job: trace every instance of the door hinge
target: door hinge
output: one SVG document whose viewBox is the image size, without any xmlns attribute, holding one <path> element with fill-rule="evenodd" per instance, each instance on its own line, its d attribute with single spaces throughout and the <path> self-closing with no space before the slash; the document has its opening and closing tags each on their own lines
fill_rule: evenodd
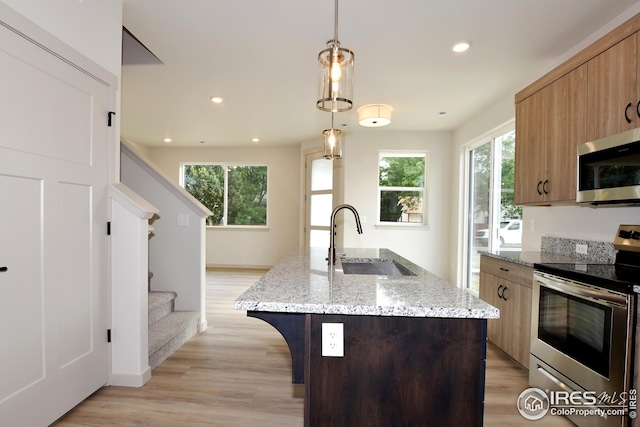
<svg viewBox="0 0 640 427">
<path fill-rule="evenodd" d="M 111 222 L 107 222 L 107 235 L 111 235 Z"/>
<path fill-rule="evenodd" d="M 107 342 L 110 343 L 111 343 L 111 329 L 108 329 L 107 332 Z"/>
<path fill-rule="evenodd" d="M 116 113 L 111 111 L 109 112 L 108 113 L 108 127 L 111 127 L 112 125 L 112 115 L 113 117 Z"/>
</svg>

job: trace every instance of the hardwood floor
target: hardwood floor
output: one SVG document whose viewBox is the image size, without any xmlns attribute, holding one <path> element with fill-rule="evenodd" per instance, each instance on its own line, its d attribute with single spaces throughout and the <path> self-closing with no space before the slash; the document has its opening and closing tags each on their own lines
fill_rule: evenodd
<svg viewBox="0 0 640 427">
<path fill-rule="evenodd" d="M 56 427 L 100 426 L 209 427 L 257 426 L 264 427 L 299 427 L 303 425 L 304 386 L 291 384 L 291 361 L 287 345 L 278 332 L 265 322 L 247 317 L 245 312 L 233 310 L 233 301 L 261 276 L 261 271 L 212 270 L 207 272 L 207 310 L 208 330 L 190 339 L 185 345 L 153 371 L 152 377 L 146 385 L 140 388 L 118 387 L 103 387 L 55 423 Z M 534 423 L 521 417 L 516 408 L 515 402 L 520 392 L 528 387 L 526 371 L 490 344 L 488 348 L 485 401 L 485 426 L 530 426 Z M 548 415 L 537 425 L 552 426 L 573 426 L 567 419 Z"/>
</svg>

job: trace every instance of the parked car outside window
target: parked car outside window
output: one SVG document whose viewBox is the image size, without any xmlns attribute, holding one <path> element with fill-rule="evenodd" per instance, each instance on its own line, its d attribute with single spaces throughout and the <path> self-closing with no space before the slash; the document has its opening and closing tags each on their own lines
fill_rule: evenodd
<svg viewBox="0 0 640 427">
<path fill-rule="evenodd" d="M 500 221 L 500 228 L 498 232 L 499 242 L 500 246 L 510 245 L 511 246 L 520 246 L 522 241 L 522 219 L 509 219 Z M 489 229 L 487 228 L 476 231 L 476 241 L 479 245 L 488 246 L 489 233 Z"/>
</svg>

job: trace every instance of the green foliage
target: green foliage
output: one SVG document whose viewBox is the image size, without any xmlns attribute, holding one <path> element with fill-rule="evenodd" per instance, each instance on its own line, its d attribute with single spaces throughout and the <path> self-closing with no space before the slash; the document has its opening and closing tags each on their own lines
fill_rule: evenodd
<svg viewBox="0 0 640 427">
<path fill-rule="evenodd" d="M 218 165 L 184 165 L 184 188 L 199 201 L 210 210 L 214 214 L 207 218 L 207 225 L 219 225 L 222 220 L 224 212 L 224 166 Z"/>
<path fill-rule="evenodd" d="M 425 169 L 425 157 L 381 157 L 379 164 L 379 185 L 385 187 L 424 187 Z"/>
<path fill-rule="evenodd" d="M 227 217 L 226 224 L 233 225 L 266 225 L 267 203 L 267 166 L 229 166 L 227 173 L 227 204 Z M 225 169 L 228 166 L 218 165 L 184 165 L 184 188 L 198 200 L 214 213 L 207 220 L 207 225 L 223 225 L 225 197 L 224 192 Z"/>
<path fill-rule="evenodd" d="M 228 190 L 229 194 L 228 221 L 228 225 L 266 225 L 267 199 L 267 166 L 230 166 L 228 174 Z"/>
<path fill-rule="evenodd" d="M 379 161 L 379 187 L 394 187 L 394 190 L 381 190 L 380 197 L 380 221 L 389 222 L 398 222 L 403 220 L 403 213 L 409 222 L 422 222 L 422 215 L 423 191 L 425 179 L 425 156 L 418 157 L 381 157 Z M 411 213 L 419 213 L 418 215 L 407 215 Z"/>
<path fill-rule="evenodd" d="M 515 132 L 510 132 L 500 139 L 502 161 L 500 166 L 501 170 L 500 215 L 500 219 L 522 219 L 522 207 L 514 205 L 515 165 Z M 473 150 L 472 165 L 474 200 L 477 212 L 488 212 L 491 201 L 491 181 L 490 181 L 492 165 L 491 143 L 487 143 Z"/>
<path fill-rule="evenodd" d="M 516 206 L 514 202 L 515 174 L 515 133 L 511 132 L 507 137 L 502 140 L 501 191 L 501 219 L 522 219 L 522 206 Z"/>
</svg>

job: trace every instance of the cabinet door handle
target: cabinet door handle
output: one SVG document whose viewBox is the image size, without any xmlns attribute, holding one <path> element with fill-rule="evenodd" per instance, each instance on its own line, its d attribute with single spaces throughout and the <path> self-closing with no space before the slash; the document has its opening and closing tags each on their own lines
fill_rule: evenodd
<svg viewBox="0 0 640 427">
<path fill-rule="evenodd" d="M 543 186 L 543 192 L 546 194 L 548 194 L 547 188 L 548 180 L 545 180 Z"/>
<path fill-rule="evenodd" d="M 507 301 L 507 296 L 506 298 L 505 292 L 506 292 L 508 288 L 505 286 L 504 286 L 501 294 L 501 298 L 505 301 Z"/>
<path fill-rule="evenodd" d="M 630 103 L 626 106 L 625 111 L 625 113 L 624 113 L 627 123 L 631 123 L 633 121 L 631 120 L 633 119 L 629 118 L 628 111 L 633 105 L 634 104 Z"/>
<path fill-rule="evenodd" d="M 500 267 L 501 272 L 502 271 L 507 272 L 510 270 L 508 268 Z"/>
<path fill-rule="evenodd" d="M 640 102 L 639 100 L 636 107 L 636 111 L 638 115 L 639 118 L 640 116 Z"/>
<path fill-rule="evenodd" d="M 537 185 L 537 191 L 539 195 L 542 195 L 542 193 L 540 188 L 542 184 L 542 181 L 539 181 Z"/>
<path fill-rule="evenodd" d="M 499 298 L 503 299 L 503 298 L 501 290 L 503 287 L 503 285 L 500 285 L 497 290 L 497 294 Z"/>
</svg>

